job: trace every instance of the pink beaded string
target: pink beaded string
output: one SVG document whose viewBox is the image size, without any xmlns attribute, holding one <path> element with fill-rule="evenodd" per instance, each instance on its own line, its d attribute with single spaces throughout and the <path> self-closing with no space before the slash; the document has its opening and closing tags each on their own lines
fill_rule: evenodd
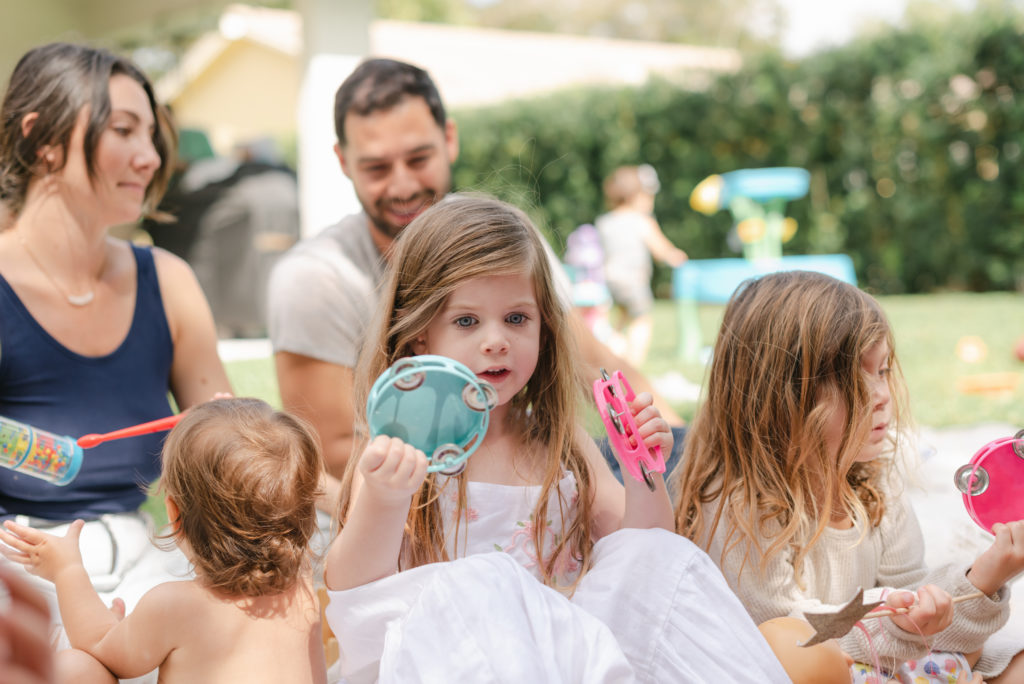
<svg viewBox="0 0 1024 684">
<path fill-rule="evenodd" d="M 894 609 L 882 607 L 878 607 L 870 611 L 863 619 L 870 619 L 884 617 L 889 617 L 899 614 L 905 615 L 928 649 L 928 652 L 925 657 L 932 662 L 938 664 L 934 657 L 935 652 L 929 638 L 924 634 L 922 629 L 909 615 L 909 608 Z M 868 647 L 876 673 L 880 674 L 886 671 L 881 667 L 879 654 L 868 631 L 861 620 L 854 625 L 864 634 L 868 643 Z M 982 591 L 972 594 L 956 597 L 953 603 L 983 596 Z M 890 589 L 884 589 L 882 593 L 882 599 L 886 599 Z M 882 637 L 887 636 L 882 631 Z"/>
</svg>

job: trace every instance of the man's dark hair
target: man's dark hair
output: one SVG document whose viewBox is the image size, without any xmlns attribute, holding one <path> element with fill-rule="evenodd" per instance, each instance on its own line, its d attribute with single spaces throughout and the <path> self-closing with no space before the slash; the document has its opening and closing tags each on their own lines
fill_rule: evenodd
<svg viewBox="0 0 1024 684">
<path fill-rule="evenodd" d="M 446 122 L 446 115 L 440 95 L 434 83 L 426 71 L 410 64 L 390 59 L 377 58 L 363 61 L 343 82 L 336 93 L 334 114 L 336 134 L 339 144 L 344 145 L 346 141 L 344 129 L 345 118 L 350 113 L 360 116 L 366 116 L 377 110 L 388 110 L 407 97 L 420 97 L 426 102 L 436 123 L 443 128 Z"/>
</svg>

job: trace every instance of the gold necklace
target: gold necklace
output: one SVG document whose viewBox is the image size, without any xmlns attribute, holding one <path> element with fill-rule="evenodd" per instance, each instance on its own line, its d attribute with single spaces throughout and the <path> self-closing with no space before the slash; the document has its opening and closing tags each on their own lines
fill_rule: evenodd
<svg viewBox="0 0 1024 684">
<path fill-rule="evenodd" d="M 94 299 L 95 293 L 92 289 L 82 294 L 71 294 L 66 291 L 41 263 L 33 253 L 20 231 L 16 231 L 19 242 L 35 265 L 51 283 L 61 296 L 63 296 L 68 303 L 76 307 L 84 307 L 91 303 Z"/>
</svg>

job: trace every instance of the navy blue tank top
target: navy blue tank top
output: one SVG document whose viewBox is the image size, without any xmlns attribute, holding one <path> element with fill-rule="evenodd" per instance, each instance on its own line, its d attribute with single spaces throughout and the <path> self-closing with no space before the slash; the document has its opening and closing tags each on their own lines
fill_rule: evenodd
<svg viewBox="0 0 1024 684">
<path fill-rule="evenodd" d="M 118 348 L 107 356 L 85 357 L 64 347 L 36 322 L 5 279 L 0 275 L 0 415 L 47 431 L 76 438 L 88 433 L 104 433 L 171 415 L 172 411 L 168 395 L 173 348 L 151 250 L 132 245 L 137 271 L 136 306 L 129 332 Z M 91 519 L 103 513 L 134 511 L 145 499 L 145 488 L 160 475 L 160 448 L 167 433 L 155 433 L 109 442 L 84 451 L 83 464 L 75 480 L 63 487 L 0 467 L 0 517 L 21 514 L 56 520 Z"/>
</svg>

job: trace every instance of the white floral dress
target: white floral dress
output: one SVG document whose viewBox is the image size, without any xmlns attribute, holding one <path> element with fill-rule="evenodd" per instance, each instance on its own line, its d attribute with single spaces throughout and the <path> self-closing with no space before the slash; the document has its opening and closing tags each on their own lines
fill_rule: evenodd
<svg viewBox="0 0 1024 684">
<path fill-rule="evenodd" d="M 542 486 L 513 486 L 479 482 L 467 482 L 467 508 L 461 521 L 456 519 L 458 483 L 455 479 L 439 479 L 438 484 L 441 489 L 439 504 L 447 526 L 448 554 L 453 559 L 481 553 L 496 551 L 507 553 L 537 578 L 541 577 L 537 553 L 533 541 L 535 527 L 534 510 Z M 545 540 L 545 556 L 549 555 L 561 538 L 563 508 L 566 522 L 574 515 L 577 496 L 575 477 L 567 472 L 549 496 Z M 561 554 L 555 566 L 555 584 L 569 587 L 579 574 L 580 565 L 568 550 Z"/>
<path fill-rule="evenodd" d="M 438 682 L 506 683 L 534 682 L 565 683 L 757 682 L 786 683 L 790 680 L 712 560 L 686 538 L 661 529 L 621 529 L 595 543 L 591 567 L 570 599 L 537 581 L 537 555 L 532 543 L 533 509 L 541 488 L 467 483 L 467 510 L 456 540 L 449 533 L 449 554 L 457 560 L 420 566 L 347 591 L 330 591 L 326 618 L 339 643 L 340 659 L 335 676 L 347 684 Z M 450 480 L 441 495 L 442 513 L 453 532 L 457 484 Z M 558 584 L 569 584 L 581 570 L 567 553 L 555 568 Z M 558 484 L 563 501 L 574 506 L 576 490 L 573 476 L 567 475 Z M 560 530 L 556 492 L 549 506 L 550 545 Z"/>
</svg>

